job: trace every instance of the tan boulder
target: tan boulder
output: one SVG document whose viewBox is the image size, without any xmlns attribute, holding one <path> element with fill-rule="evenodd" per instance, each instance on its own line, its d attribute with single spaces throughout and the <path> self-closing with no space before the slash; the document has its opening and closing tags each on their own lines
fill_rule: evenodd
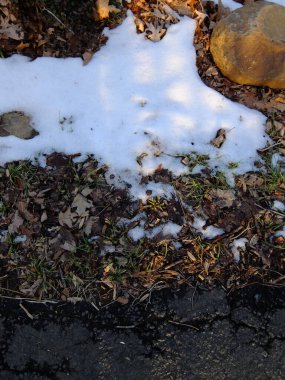
<svg viewBox="0 0 285 380">
<path fill-rule="evenodd" d="M 246 84 L 260 86 L 268 86 L 272 88 L 285 88 L 285 7 L 266 1 L 258 1 L 238 9 L 234 11 L 217 23 L 214 29 L 211 40 L 210 49 L 215 62 L 223 74 L 233 81 L 242 84 Z"/>
</svg>

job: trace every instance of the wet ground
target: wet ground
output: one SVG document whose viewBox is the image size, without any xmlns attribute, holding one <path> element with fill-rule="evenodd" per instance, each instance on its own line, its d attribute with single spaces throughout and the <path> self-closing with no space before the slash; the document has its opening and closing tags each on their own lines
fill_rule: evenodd
<svg viewBox="0 0 285 380">
<path fill-rule="evenodd" d="M 70 304 L 39 304 L 21 301 L 2 299 L 0 307 L 0 379 L 10 380 L 15 379 L 156 379 L 239 380 L 243 379 L 268 380 L 285 378 L 285 289 L 262 286 L 252 286 L 227 296 L 222 288 L 217 288 L 209 292 L 200 289 L 186 288 L 171 291 L 165 290 L 154 292 L 143 302 L 122 306 L 115 302 L 97 311 L 97 306 L 84 303 Z"/>
</svg>

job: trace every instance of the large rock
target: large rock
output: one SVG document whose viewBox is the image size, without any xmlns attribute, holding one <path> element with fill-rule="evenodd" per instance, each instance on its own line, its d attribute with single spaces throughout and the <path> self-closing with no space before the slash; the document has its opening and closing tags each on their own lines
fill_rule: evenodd
<svg viewBox="0 0 285 380">
<path fill-rule="evenodd" d="M 212 35 L 210 49 L 215 62 L 223 74 L 234 82 L 259 86 L 268 86 L 272 88 L 285 88 L 285 7 L 272 3 L 264 1 L 260 1 L 247 5 L 234 11 L 216 24 Z"/>
<path fill-rule="evenodd" d="M 39 134 L 30 124 L 30 117 L 22 112 L 15 111 L 6 113 L 0 115 L 0 137 L 3 137 L 13 135 L 19 138 L 24 139 L 31 139 Z"/>
</svg>

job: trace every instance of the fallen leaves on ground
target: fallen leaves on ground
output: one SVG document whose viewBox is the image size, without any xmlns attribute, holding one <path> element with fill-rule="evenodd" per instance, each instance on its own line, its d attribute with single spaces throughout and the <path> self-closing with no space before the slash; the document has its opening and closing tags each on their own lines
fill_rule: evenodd
<svg viewBox="0 0 285 380">
<path fill-rule="evenodd" d="M 118 3 L 119 13 L 105 0 L 99 2 L 107 11 L 94 14 L 94 0 L 79 3 L 46 1 L 44 7 L 42 2 L 0 0 L 0 48 L 4 57 L 20 52 L 34 58 L 38 56 L 51 56 L 56 57 L 81 56 L 86 65 L 106 40 L 102 33 L 104 26 L 115 27 L 124 19 L 126 7 L 134 12 L 138 31 L 158 42 L 167 32 L 167 27 L 178 20 L 170 5 L 179 12 L 197 19 L 195 42 L 198 72 L 205 83 L 229 98 L 261 111 L 268 117 L 267 131 L 274 143 L 260 152 L 265 161 L 256 163 L 256 171 L 236 178 L 236 188 L 230 189 L 221 173 L 211 171 L 207 166 L 207 158 L 188 152 L 180 160 L 189 169 L 189 174 L 175 179 L 165 168 L 159 167 L 153 175 L 142 179 L 142 184 L 151 181 L 173 184 L 176 192 L 172 199 L 153 198 L 149 192 L 146 204 L 129 198 L 127 191 L 110 187 L 105 180 L 106 167 L 101 167 L 91 158 L 79 163 L 73 160 L 78 156 L 67 156 L 57 153 L 46 157 L 47 165 L 45 169 L 27 162 L 13 162 L 0 169 L 0 263 L 1 293 L 43 299 L 60 299 L 72 302 L 84 299 L 105 303 L 116 299 L 120 304 L 127 304 L 132 300 L 147 301 L 150 289 L 192 282 L 210 285 L 220 282 L 229 290 L 256 281 L 280 285 L 284 279 L 285 253 L 284 238 L 276 233 L 284 228 L 284 212 L 271 209 L 274 201 L 284 202 L 285 176 L 273 170 L 269 158 L 275 152 L 284 155 L 284 113 L 285 91 L 237 85 L 223 77 L 214 63 L 209 52 L 210 35 L 218 18 L 223 16 L 223 9 L 215 6 L 213 2 L 199 1 L 128 1 L 124 8 Z M 145 236 L 136 242 L 129 236 L 129 231 L 139 226 L 143 221 L 145 232 L 162 226 L 168 221 L 178 224 L 182 229 L 176 237 L 159 232 L 152 237 Z M 191 226 L 196 215 L 207 218 L 205 227 L 212 225 L 224 229 L 225 233 L 211 240 L 206 239 Z M 239 252 L 240 261 L 236 263 L 232 250 L 234 241 L 241 238 L 248 242 Z M 210 143 L 219 148 L 226 140 L 226 131 L 221 128 Z M 197 165 L 205 166 L 201 173 L 193 175 L 190 171 Z M 137 159 L 140 166 L 145 156 L 141 155 Z M 160 152 L 154 141 L 153 148 Z"/>
</svg>

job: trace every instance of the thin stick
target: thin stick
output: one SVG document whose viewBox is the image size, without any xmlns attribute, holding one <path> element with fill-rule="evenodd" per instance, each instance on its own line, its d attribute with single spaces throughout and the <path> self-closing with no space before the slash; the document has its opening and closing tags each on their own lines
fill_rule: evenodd
<svg viewBox="0 0 285 380">
<path fill-rule="evenodd" d="M 50 14 L 53 17 L 65 28 L 73 34 L 75 33 L 63 23 L 55 14 L 45 7 L 44 6 L 43 10 Z"/>
<path fill-rule="evenodd" d="M 22 303 L 19 304 L 19 305 L 21 309 L 25 312 L 28 317 L 33 320 L 34 318 L 32 314 L 24 307 Z"/>
<path fill-rule="evenodd" d="M 178 325 L 189 327 L 194 329 L 198 331 L 200 331 L 198 328 L 192 325 L 178 322 L 170 320 L 168 322 L 173 324 Z"/>
</svg>

